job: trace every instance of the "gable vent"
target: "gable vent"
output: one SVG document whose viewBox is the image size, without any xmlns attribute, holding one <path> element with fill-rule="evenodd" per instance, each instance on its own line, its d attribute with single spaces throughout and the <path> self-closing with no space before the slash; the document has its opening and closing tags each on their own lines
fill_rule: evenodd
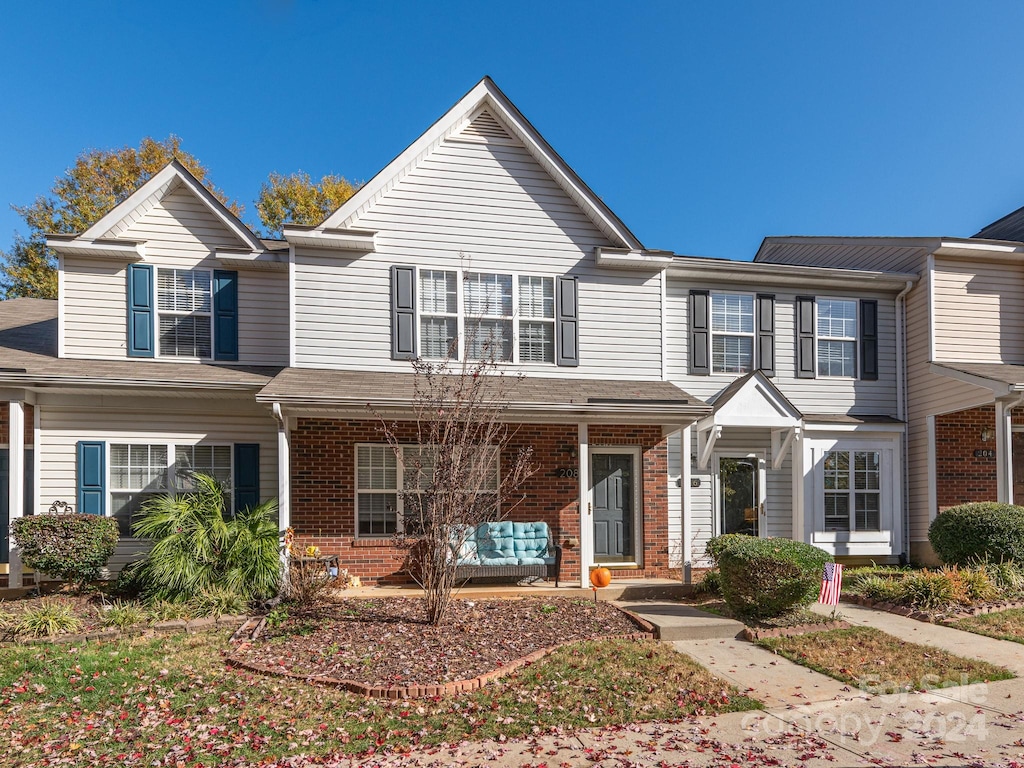
<svg viewBox="0 0 1024 768">
<path fill-rule="evenodd" d="M 467 124 L 458 135 L 458 138 L 470 141 L 499 141 L 503 143 L 520 143 L 509 134 L 506 130 L 490 112 L 484 110 Z"/>
</svg>

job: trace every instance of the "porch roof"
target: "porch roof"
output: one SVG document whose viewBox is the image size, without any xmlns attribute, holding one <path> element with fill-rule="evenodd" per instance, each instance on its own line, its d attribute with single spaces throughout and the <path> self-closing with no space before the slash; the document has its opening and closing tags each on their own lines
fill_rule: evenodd
<svg viewBox="0 0 1024 768">
<path fill-rule="evenodd" d="M 1024 365 L 1000 363 L 932 362 L 931 367 L 932 372 L 992 390 L 997 395 L 1005 395 L 1024 390 Z"/>
<path fill-rule="evenodd" d="M 671 383 L 662 381 L 615 380 L 532 376 L 519 380 L 505 379 L 510 414 L 542 416 L 571 422 L 593 418 L 653 423 L 689 423 L 711 412 L 710 406 Z M 412 373 L 286 368 L 256 395 L 259 402 L 280 404 L 294 411 L 340 412 L 366 418 L 369 409 L 399 411 L 410 409 L 414 403 L 416 376 Z"/>
</svg>

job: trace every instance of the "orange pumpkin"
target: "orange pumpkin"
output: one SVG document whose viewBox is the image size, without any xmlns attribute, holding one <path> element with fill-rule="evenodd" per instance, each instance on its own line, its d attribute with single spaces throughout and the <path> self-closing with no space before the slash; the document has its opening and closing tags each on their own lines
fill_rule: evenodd
<svg viewBox="0 0 1024 768">
<path fill-rule="evenodd" d="M 607 587 L 610 583 L 611 579 L 611 573 L 609 569 L 604 567 L 600 567 L 591 571 L 590 578 L 591 583 L 594 587 L 599 588 Z"/>
</svg>

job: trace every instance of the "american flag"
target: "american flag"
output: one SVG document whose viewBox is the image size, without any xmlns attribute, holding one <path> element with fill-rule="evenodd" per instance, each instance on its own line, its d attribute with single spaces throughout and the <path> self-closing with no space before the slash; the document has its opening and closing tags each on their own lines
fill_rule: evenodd
<svg viewBox="0 0 1024 768">
<path fill-rule="evenodd" d="M 842 582 L 842 572 L 843 566 L 840 564 L 829 562 L 824 565 L 822 582 L 818 602 L 827 605 L 838 605 Z"/>
</svg>

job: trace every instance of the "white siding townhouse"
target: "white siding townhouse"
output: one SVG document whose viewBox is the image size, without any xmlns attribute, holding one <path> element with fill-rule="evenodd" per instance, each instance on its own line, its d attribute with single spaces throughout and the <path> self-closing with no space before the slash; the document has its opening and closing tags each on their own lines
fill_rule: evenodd
<svg viewBox="0 0 1024 768">
<path fill-rule="evenodd" d="M 918 546 L 937 505 L 934 451 L 940 409 L 991 406 L 1001 494 L 1010 498 L 1014 409 L 1021 403 L 1005 366 L 1024 353 L 1024 334 L 1015 326 L 988 343 L 985 372 L 959 359 L 978 350 L 951 334 L 950 312 L 976 298 L 999 324 L 1010 296 L 980 298 L 960 268 L 983 250 L 998 274 L 1024 245 L 990 247 L 991 238 L 921 242 L 775 238 L 766 240 L 754 263 L 700 258 L 647 248 L 576 175 L 491 80 L 485 78 L 323 223 L 312 227 L 286 226 L 283 241 L 261 240 L 174 162 L 85 232 L 48 240 L 59 256 L 59 301 L 19 299 L 0 303 L 0 529 L 19 514 L 45 514 L 54 501 L 120 520 L 123 538 L 112 571 L 146 547 L 131 536 L 132 519 L 151 495 L 188 488 L 188 469 L 210 472 L 227 483 L 235 507 L 278 496 L 281 527 L 293 526 L 299 542 L 339 554 L 342 566 L 371 581 L 405 580 L 404 564 L 390 537 L 402 524 L 400 459 L 386 446 L 368 406 L 406 425 L 413 389 L 410 359 L 440 357 L 454 340 L 461 359 L 480 356 L 479 338 L 494 342 L 505 369 L 526 374 L 509 403 L 516 445 L 531 444 L 538 468 L 514 519 L 546 521 L 565 548 L 562 578 L 585 585 L 592 565 L 609 565 L 617 578 L 664 575 L 681 566 L 702 566 L 706 539 L 723 531 L 794 537 L 848 558 L 896 561 Z M 24 581 L 16 548 L 3 539 L 0 560 L 11 586 Z M 937 406 L 929 381 L 957 390 Z M 1010 292 L 1010 283 L 994 273 L 988 289 Z M 928 322 L 941 341 L 925 341 Z"/>
</svg>

